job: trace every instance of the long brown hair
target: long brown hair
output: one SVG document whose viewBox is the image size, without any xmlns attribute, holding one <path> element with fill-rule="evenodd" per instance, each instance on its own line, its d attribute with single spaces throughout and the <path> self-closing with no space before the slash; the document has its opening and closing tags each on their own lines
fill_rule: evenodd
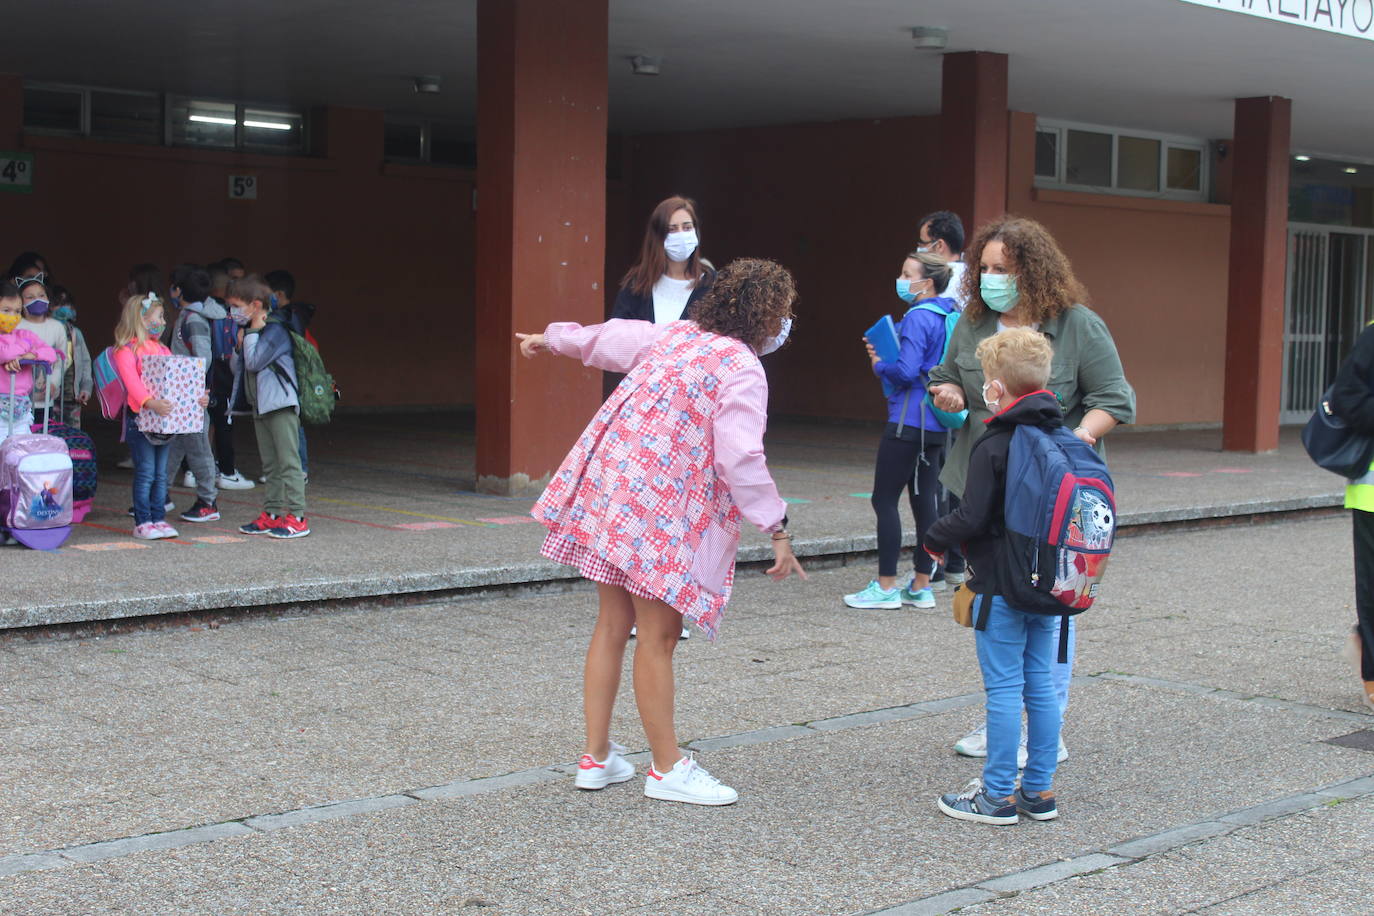
<svg viewBox="0 0 1374 916">
<path fill-rule="evenodd" d="M 980 291 L 981 261 L 984 249 L 992 241 L 1003 243 L 1009 272 L 1016 274 L 1019 297 L 1018 309 L 1025 308 L 1028 321 L 1043 323 L 1058 316 L 1074 305 L 1085 302 L 1087 292 L 1074 274 L 1069 260 L 1047 229 L 1034 220 L 1004 215 L 980 227 L 965 253 L 965 261 L 968 266 L 963 279 L 963 291 L 967 302 L 965 313 L 974 321 L 981 320 L 988 312 Z"/>
<path fill-rule="evenodd" d="M 687 260 L 685 267 L 690 287 L 694 287 L 701 274 L 700 242 L 701 232 L 694 201 L 682 196 L 672 196 L 659 203 L 650 215 L 645 232 L 638 261 L 627 272 L 622 279 L 621 286 L 642 297 L 651 295 L 654 284 L 667 272 L 668 260 L 664 245 L 672 215 L 679 210 L 687 210 L 698 238 L 698 247 Z"/>
</svg>

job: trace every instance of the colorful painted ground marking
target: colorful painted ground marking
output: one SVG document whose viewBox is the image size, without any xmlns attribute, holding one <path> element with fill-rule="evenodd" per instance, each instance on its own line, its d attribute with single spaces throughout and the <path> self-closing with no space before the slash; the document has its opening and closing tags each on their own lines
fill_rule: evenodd
<svg viewBox="0 0 1374 916">
<path fill-rule="evenodd" d="M 793 505 L 809 504 L 811 501 L 807 499 L 792 497 L 782 497 L 784 502 Z"/>
<path fill-rule="evenodd" d="M 398 524 L 392 527 L 397 529 L 415 531 L 421 531 L 456 528 L 458 525 L 449 522 L 435 521 L 428 521 L 426 522 L 419 522 Z"/>
<path fill-rule="evenodd" d="M 504 517 L 484 518 L 477 519 L 478 521 L 494 525 L 507 525 L 533 523 L 536 521 L 530 516 L 502 516 Z"/>
<path fill-rule="evenodd" d="M 872 499 L 872 492 L 857 492 L 849 494 L 852 497 L 866 499 Z"/>
<path fill-rule="evenodd" d="M 1162 472 L 1156 476 L 1162 477 L 1179 478 L 1194 478 L 1203 476 L 1200 473 L 1192 472 L 1172 471 L 1170 472 Z"/>
<path fill-rule="evenodd" d="M 102 551 L 132 549 L 142 549 L 149 548 L 149 544 L 131 540 L 126 541 L 113 541 L 71 545 L 74 549 L 92 551 Z"/>
<path fill-rule="evenodd" d="M 225 544 L 243 542 L 246 538 L 226 535 L 215 535 L 211 536 L 197 537 L 190 539 L 203 544 Z"/>
<path fill-rule="evenodd" d="M 1245 474 L 1252 473 L 1253 469 L 1241 468 L 1218 468 L 1213 471 L 1214 473 L 1231 474 Z"/>
</svg>

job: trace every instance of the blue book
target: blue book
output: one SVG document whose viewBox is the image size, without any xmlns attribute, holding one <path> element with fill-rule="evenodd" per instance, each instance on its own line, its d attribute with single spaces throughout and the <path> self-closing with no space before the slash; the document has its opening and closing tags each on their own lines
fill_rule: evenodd
<svg viewBox="0 0 1374 916">
<path fill-rule="evenodd" d="M 894 362 L 898 360 L 900 352 L 900 342 L 894 321 L 890 315 L 884 315 L 871 327 L 865 332 L 864 337 L 873 347 L 882 362 Z M 886 380 L 881 379 L 885 396 L 890 396 L 894 389 Z"/>
</svg>

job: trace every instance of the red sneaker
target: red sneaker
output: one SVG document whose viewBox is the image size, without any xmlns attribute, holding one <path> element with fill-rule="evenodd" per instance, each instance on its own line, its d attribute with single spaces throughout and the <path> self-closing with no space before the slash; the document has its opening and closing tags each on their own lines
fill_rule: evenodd
<svg viewBox="0 0 1374 916">
<path fill-rule="evenodd" d="M 264 511 L 254 521 L 239 527 L 241 533 L 250 535 L 259 534 L 266 534 L 270 532 L 272 528 L 280 523 L 281 519 Z"/>
<path fill-rule="evenodd" d="M 284 516 L 272 521 L 272 526 L 267 532 L 269 536 L 280 539 L 297 538 L 307 536 L 311 533 L 305 518 L 299 518 L 289 513 Z"/>
</svg>

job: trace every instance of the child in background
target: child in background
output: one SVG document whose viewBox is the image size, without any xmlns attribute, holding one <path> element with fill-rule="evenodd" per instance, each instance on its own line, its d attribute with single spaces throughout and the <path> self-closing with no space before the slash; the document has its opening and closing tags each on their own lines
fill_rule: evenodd
<svg viewBox="0 0 1374 916">
<path fill-rule="evenodd" d="M 284 315 L 269 311 L 272 290 L 254 274 L 232 282 L 227 295 L 231 310 L 247 317 L 248 324 L 243 336 L 241 382 L 254 411 L 254 424 L 266 481 L 265 509 L 256 520 L 239 527 L 244 534 L 263 534 L 282 539 L 303 537 L 311 534 L 305 515 L 305 486 L 299 458 L 299 403 L 292 343 Z"/>
<path fill-rule="evenodd" d="M 28 434 L 33 423 L 31 394 L 34 382 L 33 366 L 19 364 L 21 360 L 37 360 L 52 363 L 58 358 L 56 352 L 33 333 L 21 327 L 22 308 L 19 290 L 11 281 L 0 282 L 0 367 L 4 369 L 0 376 L 0 414 L 3 432 L 0 441 L 16 434 Z"/>
<path fill-rule="evenodd" d="M 134 537 L 147 540 L 178 537 L 178 532 L 165 521 L 167 489 L 166 460 L 169 445 L 165 438 L 160 442 L 149 439 L 138 429 L 137 415 L 144 410 L 151 410 L 161 416 L 169 414 L 174 406 L 169 400 L 152 397 L 142 380 L 141 355 L 171 355 L 169 350 L 159 339 L 166 326 L 162 301 L 151 293 L 143 297 L 131 296 L 127 301 L 115 330 L 115 350 L 113 356 L 116 371 L 127 392 L 127 409 L 124 416 L 124 436 L 129 446 L 134 466 L 133 487 Z"/>
<path fill-rule="evenodd" d="M 83 333 L 75 323 L 76 313 L 74 299 L 65 287 L 55 285 L 51 288 L 52 302 L 52 316 L 63 324 L 68 334 L 71 351 L 71 359 L 63 380 L 62 400 L 65 405 L 65 414 L 59 420 L 74 428 L 81 429 L 81 415 L 93 392 L 94 383 L 91 356 Z"/>
<path fill-rule="evenodd" d="M 967 585 L 975 594 L 975 615 L 986 595 L 992 598 L 985 629 L 975 629 L 976 648 L 986 692 L 987 756 L 982 778 L 971 781 L 962 792 L 945 794 L 936 801 L 941 811 L 954 818 L 997 825 L 1016 824 L 1019 813 L 1040 821 L 1059 816 L 1051 787 L 1056 768 L 1062 712 L 1050 669 L 1055 657 L 1057 617 L 1015 609 L 1001 595 L 1005 584 L 997 579 L 1002 570 L 1013 568 L 1002 517 L 1012 436 L 1018 424 L 1049 428 L 1063 425 L 1063 415 L 1055 395 L 1046 389 L 1053 353 L 1047 338 L 1028 328 L 1011 328 L 984 339 L 975 350 L 985 376 L 982 394 L 993 414 L 970 456 L 965 497 L 956 511 L 937 522 L 926 535 L 923 547 L 940 563 L 951 545 L 963 544 L 974 576 Z M 1020 787 L 1015 786 L 1022 705 L 1028 717 L 1028 756 Z"/>
<path fill-rule="evenodd" d="M 181 304 L 171 341 L 171 350 L 174 355 L 201 357 L 207 370 L 207 389 L 214 362 L 211 341 L 211 322 L 225 318 L 227 314 L 220 305 L 208 299 L 211 285 L 209 273 L 200 265 L 182 264 L 173 271 L 171 291 Z M 169 476 L 174 479 L 184 457 L 189 468 L 187 486 L 194 486 L 198 495 L 195 503 L 179 516 L 182 520 L 195 523 L 214 521 L 221 517 L 217 505 L 217 469 L 210 445 L 210 419 L 207 411 L 202 431 L 175 435 L 170 443 L 167 459 Z"/>
<path fill-rule="evenodd" d="M 225 365 L 215 364 L 210 376 L 210 416 L 213 426 L 213 448 L 218 470 L 217 488 L 221 490 L 250 489 L 255 487 L 254 482 L 237 469 L 232 420 L 235 410 L 233 403 L 235 390 L 241 390 L 237 374 L 240 370 L 240 362 L 236 359 Z M 206 300 L 207 304 L 217 304 L 228 313 L 227 292 L 231 277 L 221 262 L 208 266 L 211 285 L 210 295 Z M 247 322 L 235 318 L 241 328 Z"/>
<path fill-rule="evenodd" d="M 308 328 L 316 308 L 313 304 L 293 301 L 296 287 L 293 275 L 284 270 L 275 270 L 267 273 L 263 278 L 273 293 L 272 308 L 281 310 L 288 321 L 288 326 L 302 336 L 318 349 L 318 344 Z M 309 474 L 308 449 L 303 425 L 301 425 L 299 435 L 299 454 L 304 479 L 308 484 Z"/>
<path fill-rule="evenodd" d="M 19 326 L 31 332 L 55 351 L 58 359 L 49 367 L 35 367 L 34 374 L 35 382 L 33 394 L 35 423 L 42 424 L 47 411 L 60 392 L 68 354 L 68 338 L 64 324 L 50 318 L 50 304 L 43 274 L 39 273 L 17 280 L 24 309 L 24 316 Z"/>
</svg>

